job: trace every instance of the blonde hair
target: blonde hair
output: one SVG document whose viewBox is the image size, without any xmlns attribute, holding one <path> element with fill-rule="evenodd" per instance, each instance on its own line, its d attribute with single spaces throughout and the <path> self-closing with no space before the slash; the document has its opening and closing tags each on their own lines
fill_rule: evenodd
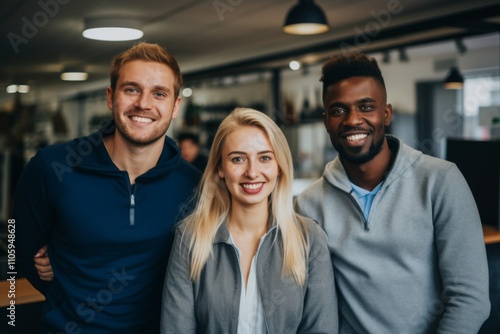
<svg viewBox="0 0 500 334">
<path fill-rule="evenodd" d="M 293 277 L 299 285 L 304 285 L 307 275 L 306 260 L 308 256 L 309 241 L 303 218 L 294 212 L 292 192 L 293 172 L 292 156 L 286 139 L 282 132 L 273 120 L 263 113 L 256 110 L 245 108 L 236 108 L 221 123 L 214 138 L 207 165 L 197 192 L 197 202 L 193 213 L 184 220 L 185 224 L 183 236 L 188 232 L 189 238 L 189 254 L 191 261 L 190 276 L 193 281 L 198 279 L 203 268 L 212 252 L 212 245 L 217 232 L 229 213 L 231 200 L 230 195 L 224 183 L 218 176 L 218 170 L 220 166 L 223 146 L 228 135 L 242 126 L 254 126 L 265 132 L 274 151 L 279 170 L 279 174 L 275 188 L 270 196 L 270 213 L 277 226 L 277 233 L 281 233 L 283 242 L 283 255 L 282 274 Z"/>
</svg>

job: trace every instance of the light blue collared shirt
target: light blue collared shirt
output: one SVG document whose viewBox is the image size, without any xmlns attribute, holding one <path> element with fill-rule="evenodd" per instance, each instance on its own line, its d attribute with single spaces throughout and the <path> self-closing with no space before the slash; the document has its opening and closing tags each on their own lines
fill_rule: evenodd
<svg viewBox="0 0 500 334">
<path fill-rule="evenodd" d="M 374 198 L 378 192 L 381 188 L 383 182 L 379 183 L 371 192 L 354 184 L 350 182 L 354 193 L 357 197 L 361 205 L 362 210 L 366 221 L 368 222 Z"/>
</svg>

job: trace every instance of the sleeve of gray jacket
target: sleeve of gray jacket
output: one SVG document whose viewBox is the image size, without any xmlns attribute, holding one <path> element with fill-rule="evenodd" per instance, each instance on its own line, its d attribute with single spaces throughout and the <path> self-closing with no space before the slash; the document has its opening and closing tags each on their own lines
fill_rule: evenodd
<svg viewBox="0 0 500 334">
<path fill-rule="evenodd" d="M 181 231 L 177 227 L 173 246 L 171 252 L 164 283 L 162 300 L 161 321 L 161 328 L 160 332 L 163 334 L 169 333 L 173 334 L 184 333 L 182 334 L 196 333 L 196 321 L 193 288 L 193 284 L 190 278 L 188 249 L 186 242 L 186 237 L 182 238 Z"/>
<path fill-rule="evenodd" d="M 303 315 L 302 320 L 297 333 L 338 333 L 338 315 L 337 296 L 335 286 L 333 269 L 327 244 L 327 237 L 324 231 L 320 228 L 318 224 L 311 222 L 309 230 L 310 246 L 307 287 L 304 303 Z"/>
<path fill-rule="evenodd" d="M 488 275 L 488 269 L 484 242 L 479 214 L 472 194 L 464 178 L 456 166 L 452 165 L 436 187 L 434 202 L 434 226 L 439 268 L 442 280 L 443 288 L 439 307 L 433 306 L 437 312 L 443 312 L 437 333 L 477 333 L 483 323 L 489 315 L 490 309 Z"/>
</svg>

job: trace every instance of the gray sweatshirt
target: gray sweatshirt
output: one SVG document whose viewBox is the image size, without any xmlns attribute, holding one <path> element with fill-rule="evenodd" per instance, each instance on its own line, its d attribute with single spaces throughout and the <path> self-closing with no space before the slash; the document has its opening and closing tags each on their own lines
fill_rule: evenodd
<svg viewBox="0 0 500 334">
<path fill-rule="evenodd" d="M 192 282 L 189 277 L 190 259 L 188 253 L 189 236 L 181 237 L 182 226 L 177 229 L 172 251 L 168 265 L 163 294 L 161 328 L 161 333 L 183 334 L 196 333 L 233 334 L 237 333 L 240 298 L 243 281 L 241 277 L 237 252 L 233 245 L 229 243 L 229 232 L 225 222 L 219 229 L 213 243 L 212 252 L 198 280 Z M 310 244 L 309 253 L 306 266 L 308 272 L 305 286 L 300 286 L 290 277 L 281 275 L 283 259 L 281 235 L 275 226 L 268 232 L 261 244 L 256 265 L 258 288 L 262 301 L 266 326 L 268 334 L 303 333 L 338 333 L 338 312 L 333 270 L 331 266 L 326 236 L 316 222 L 306 220 Z"/>
<path fill-rule="evenodd" d="M 340 333 L 476 333 L 489 314 L 490 306 L 488 291 L 488 269 L 480 219 L 473 197 L 465 180 L 456 166 L 449 162 L 431 157 L 413 149 L 394 137 L 387 136 L 392 151 L 396 153 L 396 159 L 373 203 L 369 221 L 365 221 L 359 202 L 354 194 L 346 173 L 338 157 L 326 165 L 324 175 L 297 197 L 296 205 L 299 212 L 318 221 L 328 235 L 332 261 L 335 272 L 339 302 Z"/>
</svg>

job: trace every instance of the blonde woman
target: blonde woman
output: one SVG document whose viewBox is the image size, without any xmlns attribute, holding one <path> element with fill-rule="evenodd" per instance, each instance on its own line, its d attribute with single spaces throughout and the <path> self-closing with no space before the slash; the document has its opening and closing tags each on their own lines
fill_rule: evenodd
<svg viewBox="0 0 500 334">
<path fill-rule="evenodd" d="M 338 333 L 337 302 L 332 268 L 325 234 L 314 221 L 297 215 L 293 210 L 292 189 L 293 174 L 292 157 L 284 135 L 274 122 L 263 113 L 252 109 L 237 108 L 221 124 L 215 136 L 208 163 L 199 188 L 195 210 L 178 227 L 166 275 L 163 294 L 161 333 Z"/>
</svg>

